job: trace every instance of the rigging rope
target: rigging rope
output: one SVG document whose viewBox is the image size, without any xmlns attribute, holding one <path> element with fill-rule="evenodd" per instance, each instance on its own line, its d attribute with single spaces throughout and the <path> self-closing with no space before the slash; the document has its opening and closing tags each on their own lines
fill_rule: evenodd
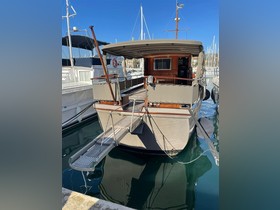
<svg viewBox="0 0 280 210">
<path fill-rule="evenodd" d="M 85 194 L 88 192 L 88 188 L 89 190 L 93 187 L 92 186 L 88 186 L 84 175 L 83 171 L 81 171 L 84 182 L 85 186 L 84 184 L 86 190 L 85 191 L 84 195 Z M 88 174 L 87 173 L 87 175 L 88 175 Z M 80 185 L 80 187 L 81 187 L 81 186 Z"/>
<path fill-rule="evenodd" d="M 152 115 L 148 114 L 149 113 L 147 109 L 147 107 L 145 107 L 147 115 L 151 118 L 161 134 L 162 134 L 163 138 L 167 140 L 167 141 L 173 149 L 172 150 L 176 148 L 170 143 L 170 142 L 161 130 L 155 121 Z M 167 154 L 165 150 L 163 150 L 169 157 L 172 157 L 168 154 Z M 155 138 L 158 143 L 159 143 L 156 138 Z M 152 127 L 152 124 L 151 125 Z"/>
<path fill-rule="evenodd" d="M 212 149 L 208 149 L 201 153 L 199 156 L 192 160 L 187 162 L 184 162 L 176 160 L 177 158 L 178 157 L 173 157 L 169 154 L 168 153 L 168 152 L 163 149 L 162 151 L 171 159 L 176 161 L 177 163 L 185 165 L 195 162 L 197 160 L 203 155 L 207 152 L 210 151 L 212 152 L 213 151 Z M 150 117 L 153 121 L 156 126 L 161 134 L 162 134 L 163 138 L 167 140 L 167 141 L 173 148 L 172 150 L 176 148 L 170 143 L 170 142 L 158 126 L 153 118 L 153 116 L 149 115 Z M 148 111 L 146 107 L 146 112 L 148 116 Z M 159 143 L 156 137 L 155 135 L 156 142 L 157 141 Z"/>
<path fill-rule="evenodd" d="M 144 24 L 145 24 L 148 34 L 150 41 L 151 39 L 151 38 L 148 27 L 146 21 L 144 14 L 143 16 Z"/>
<path fill-rule="evenodd" d="M 133 29 L 131 33 L 131 38 L 132 36 L 133 35 L 136 24 L 138 21 L 137 22 L 140 12 L 140 10 L 139 10 L 136 20 L 134 24 L 134 25 Z"/>
</svg>

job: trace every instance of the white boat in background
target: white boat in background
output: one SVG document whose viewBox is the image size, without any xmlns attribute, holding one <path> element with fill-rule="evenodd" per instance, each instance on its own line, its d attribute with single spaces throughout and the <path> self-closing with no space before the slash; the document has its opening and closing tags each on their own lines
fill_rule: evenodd
<svg viewBox="0 0 280 210">
<path fill-rule="evenodd" d="M 88 119 L 97 113 L 96 112 L 92 105 L 96 101 L 93 99 L 92 82 L 91 78 L 96 77 L 101 77 L 103 74 L 102 66 L 99 58 L 95 54 L 95 47 L 93 39 L 87 36 L 81 35 L 72 35 L 70 32 L 70 28 L 69 17 L 74 16 L 69 14 L 69 6 L 68 0 L 66 0 L 66 7 L 67 31 L 67 36 L 62 37 L 62 45 L 69 50 L 69 57 L 62 59 L 62 128 L 64 129 Z M 106 59 L 106 63 L 109 74 L 118 75 L 119 77 L 123 77 L 122 64 L 122 58 L 109 55 Z M 106 42 L 98 41 L 98 45 L 102 46 L 103 45 L 110 44 Z M 86 56 L 72 56 L 76 50 L 78 55 L 82 54 L 86 54 Z M 80 31 L 75 27 L 73 27 L 72 33 Z M 71 5 L 72 10 L 75 11 Z"/>
<path fill-rule="evenodd" d="M 100 77 L 103 75 L 103 71 L 102 66 L 99 59 L 95 55 L 90 57 L 73 58 L 74 64 L 73 66 L 69 65 L 70 63 L 70 59 L 63 59 L 62 62 L 62 127 L 64 128 L 74 124 L 82 121 L 90 117 L 96 113 L 96 112 L 92 106 L 94 102 L 92 88 L 92 82 L 91 78 L 96 77 Z M 93 43 L 93 39 L 85 36 L 77 35 L 71 35 L 72 43 L 72 48 L 84 49 L 93 51 L 95 47 Z M 122 59 L 120 58 L 111 56 L 106 62 L 109 74 L 118 75 L 119 77 L 123 77 L 122 65 Z M 69 37 L 62 37 L 62 44 L 67 46 L 69 42 Z M 104 45 L 109 43 L 105 43 L 107 42 L 98 41 L 99 45 Z"/>
</svg>

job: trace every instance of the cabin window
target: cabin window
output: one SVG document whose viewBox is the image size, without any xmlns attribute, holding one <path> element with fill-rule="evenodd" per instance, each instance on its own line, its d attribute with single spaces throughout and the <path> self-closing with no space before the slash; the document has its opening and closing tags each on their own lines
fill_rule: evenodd
<svg viewBox="0 0 280 210">
<path fill-rule="evenodd" d="M 155 58 L 154 61 L 154 70 L 171 70 L 171 59 L 169 58 Z"/>
</svg>

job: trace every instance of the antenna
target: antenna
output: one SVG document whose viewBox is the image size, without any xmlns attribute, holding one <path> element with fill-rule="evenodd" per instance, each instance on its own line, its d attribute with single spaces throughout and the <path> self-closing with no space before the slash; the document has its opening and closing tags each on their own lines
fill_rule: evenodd
<svg viewBox="0 0 280 210">
<path fill-rule="evenodd" d="M 76 13 L 75 9 L 71 6 L 69 5 L 69 1 L 67 0 L 66 1 L 66 16 L 63 16 L 63 18 L 66 18 L 67 22 L 67 31 L 69 43 L 69 57 L 72 70 L 74 66 L 74 64 L 72 52 L 72 44 L 70 30 L 70 22 L 69 18 L 76 15 Z M 69 8 L 70 6 L 71 8 L 74 13 L 70 15 L 69 12 Z"/>
<path fill-rule="evenodd" d="M 178 39 L 178 31 L 179 31 L 178 27 L 178 23 L 180 20 L 179 16 L 178 18 L 179 9 L 183 8 L 184 4 L 179 4 L 177 1 L 177 0 L 176 1 L 176 19 L 175 17 L 176 25 L 176 30 L 175 28 L 176 34 L 176 39 Z"/>
<path fill-rule="evenodd" d="M 176 23 L 176 27 L 175 30 L 166 30 L 169 31 L 175 31 L 176 39 L 178 39 L 178 33 L 179 31 L 178 26 L 180 19 L 178 16 L 179 14 L 179 9 L 182 9 L 184 6 L 184 4 L 178 3 L 177 0 L 176 1 L 176 15 L 175 19 L 174 19 Z"/>
</svg>

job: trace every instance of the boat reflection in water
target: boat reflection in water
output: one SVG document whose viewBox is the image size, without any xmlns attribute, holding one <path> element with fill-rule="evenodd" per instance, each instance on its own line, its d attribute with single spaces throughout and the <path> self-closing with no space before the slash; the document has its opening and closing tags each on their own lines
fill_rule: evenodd
<svg viewBox="0 0 280 210">
<path fill-rule="evenodd" d="M 68 160 L 70 156 L 71 156 L 97 136 L 99 134 L 103 131 L 102 130 L 97 119 L 97 117 L 93 118 L 94 121 L 88 122 L 83 125 L 83 127 L 77 127 L 76 129 L 72 129 L 65 132 L 62 136 L 63 140 L 62 141 L 62 166 L 63 170 L 70 167 L 69 166 Z"/>
<path fill-rule="evenodd" d="M 104 160 L 97 166 L 94 172 L 88 173 L 83 173 L 83 174 L 79 171 L 74 170 L 69 168 L 69 164 L 68 161 L 70 156 L 71 156 L 102 132 L 102 130 L 96 117 L 95 121 L 86 124 L 82 127 L 67 133 L 63 133 L 62 152 L 62 170 L 63 168 L 62 177 L 62 186 L 65 188 L 96 197 L 99 197 L 100 193 L 99 190 L 99 186 L 101 182 L 103 174 L 103 168 Z"/>
<path fill-rule="evenodd" d="M 78 192 L 92 196 L 96 197 L 100 197 L 100 191 L 99 186 L 102 180 L 104 171 L 104 165 L 105 159 L 99 163 L 96 167 L 94 172 L 82 172 L 71 169 L 68 168 L 63 171 L 63 187 Z"/>
<path fill-rule="evenodd" d="M 84 172 L 76 171 L 68 168 L 63 171 L 63 187 L 89 195 L 101 198 L 106 200 L 133 208 L 140 209 L 193 209 L 195 205 L 196 189 L 198 178 L 212 168 L 212 163 L 200 147 L 195 135 L 193 135 L 187 147 L 178 155 L 173 159 L 166 156 L 154 156 L 134 153 L 118 148 L 113 149 L 97 167 L 94 172 Z M 190 161 L 190 164 L 183 164 Z M 69 154 L 67 159 L 72 155 Z"/>
</svg>

